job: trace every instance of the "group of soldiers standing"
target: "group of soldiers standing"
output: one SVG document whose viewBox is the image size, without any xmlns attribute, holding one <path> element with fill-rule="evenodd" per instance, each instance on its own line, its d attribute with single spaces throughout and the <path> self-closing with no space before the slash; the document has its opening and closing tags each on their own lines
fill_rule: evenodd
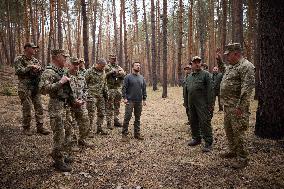
<svg viewBox="0 0 284 189">
<path fill-rule="evenodd" d="M 248 129 L 249 123 L 249 111 L 250 99 L 254 86 L 254 68 L 253 64 L 243 57 L 240 43 L 227 44 L 224 55 L 228 65 L 225 65 L 222 59 L 220 52 L 218 52 L 216 57 L 218 66 L 214 67 L 212 75 L 206 70 L 206 66 L 202 65 L 202 59 L 197 56 L 193 57 L 189 64 L 184 67 L 185 73 L 185 78 L 183 84 L 183 88 L 184 106 L 185 106 L 188 119 L 188 125 L 190 125 L 192 140 L 189 141 L 188 145 L 192 147 L 201 144 L 203 138 L 205 144 L 202 149 L 203 152 L 211 152 L 213 145 L 213 137 L 211 121 L 213 113 L 216 97 L 218 97 L 219 112 L 224 110 L 224 128 L 227 138 L 229 146 L 229 151 L 219 155 L 223 158 L 236 158 L 236 161 L 231 164 L 233 168 L 242 168 L 248 165 L 248 154 L 245 149 L 244 136 L 245 136 L 244 132 Z"/>
<path fill-rule="evenodd" d="M 18 89 L 18 94 L 21 100 L 23 117 L 22 124 L 24 134 L 31 135 L 31 110 L 34 105 L 37 132 L 46 136 L 51 132 L 44 128 L 43 117 L 43 110 L 40 95 L 49 95 L 49 112 L 50 124 L 53 134 L 53 149 L 51 155 L 54 160 L 54 167 L 60 171 L 72 171 L 70 164 L 73 160 L 71 154 L 73 144 L 83 148 L 94 146 L 86 139 L 94 137 L 94 134 L 107 135 L 108 133 L 103 127 L 104 118 L 106 114 L 107 128 L 111 130 L 115 127 L 122 127 L 122 141 L 128 141 L 128 127 L 133 111 L 135 116 L 134 127 L 134 139 L 144 140 L 140 133 L 140 118 L 143 105 L 146 105 L 146 83 L 140 72 L 140 63 L 135 61 L 132 65 L 132 73 L 127 75 L 121 67 L 117 64 L 115 55 L 110 55 L 108 63 L 104 58 L 99 59 L 92 67 L 86 70 L 84 66 L 84 60 L 72 57 L 67 61 L 69 55 L 62 49 L 55 49 L 51 51 L 51 63 L 44 69 L 35 57 L 38 46 L 28 42 L 24 47 L 24 54 L 16 57 L 14 65 L 19 80 Z M 221 54 L 217 53 L 217 59 L 218 67 L 213 67 L 213 74 L 208 72 L 200 57 L 195 56 L 184 69 L 186 74 L 183 91 L 184 101 L 192 138 L 189 142 L 188 146 L 195 146 L 201 144 L 203 139 L 205 143 L 202 149 L 203 152 L 211 152 L 213 144 L 212 120 L 216 96 L 218 99 L 219 111 L 224 111 L 224 127 L 229 145 L 229 151 L 221 155 L 224 158 L 237 158 L 236 168 L 245 167 L 248 162 L 248 155 L 244 146 L 244 133 L 248 127 L 250 98 L 254 85 L 254 65 L 242 57 L 242 51 L 239 43 L 227 44 L 225 55 L 228 65 L 224 65 Z M 122 98 L 125 104 L 125 112 L 123 125 L 119 121 L 119 111 Z M 97 113 L 96 124 L 94 124 L 95 111 Z"/>
<path fill-rule="evenodd" d="M 31 43 L 26 43 L 24 47 L 24 54 L 16 57 L 14 64 L 15 68 L 15 72 L 18 77 L 18 94 L 20 98 L 22 106 L 22 120 L 23 134 L 31 136 L 31 114 L 32 106 L 34 107 L 37 130 L 39 134 L 47 135 L 51 132 L 44 127 L 43 117 L 44 118 L 41 94 L 49 96 L 49 101 L 48 108 L 50 121 L 50 125 L 53 135 L 53 149 L 51 155 L 54 161 L 54 166 L 57 170 L 65 172 L 72 170 L 69 163 L 73 161 L 71 154 L 74 144 L 82 148 L 95 146 L 86 139 L 93 138 L 95 134 L 107 135 L 108 133 L 103 127 L 104 118 L 106 114 L 107 128 L 111 130 L 115 127 L 123 127 L 118 118 L 122 93 L 122 84 L 126 75 L 123 69 L 117 64 L 115 55 L 111 54 L 109 58 L 109 63 L 103 58 L 99 59 L 92 67 L 86 70 L 84 66 L 84 60 L 75 57 L 71 57 L 62 49 L 55 49 L 51 50 L 51 62 L 45 69 L 35 57 L 36 52 L 39 47 Z M 142 77 L 141 83 L 137 83 L 137 89 L 141 91 L 140 95 L 142 99 L 142 91 L 146 92 L 146 87 L 144 78 L 139 73 L 141 63 L 137 62 L 133 65 L 138 65 L 139 71 L 132 70 L 139 78 Z M 131 107 L 126 117 L 123 138 L 126 138 L 125 130 L 128 130 L 128 123 L 132 115 Z M 131 93 L 131 88 L 126 88 L 124 91 L 125 100 L 127 101 L 127 95 Z M 138 127 L 140 127 L 140 115 L 135 115 L 135 121 L 139 121 Z M 94 124 L 95 111 L 97 113 L 96 124 Z M 142 139 L 139 133 L 135 132 L 140 136 L 136 139 Z M 143 96 L 143 102 L 147 97 Z M 142 104 L 142 100 L 137 103 Z M 129 104 L 133 101 L 125 103 Z"/>
</svg>

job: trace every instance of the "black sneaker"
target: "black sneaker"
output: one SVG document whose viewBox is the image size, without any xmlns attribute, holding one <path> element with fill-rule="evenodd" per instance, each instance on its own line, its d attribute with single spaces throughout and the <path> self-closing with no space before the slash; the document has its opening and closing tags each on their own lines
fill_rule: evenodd
<svg viewBox="0 0 284 189">
<path fill-rule="evenodd" d="M 192 140 L 188 142 L 188 146 L 196 146 L 200 144 L 201 144 L 201 140 L 193 140 L 195 139 Z"/>
</svg>

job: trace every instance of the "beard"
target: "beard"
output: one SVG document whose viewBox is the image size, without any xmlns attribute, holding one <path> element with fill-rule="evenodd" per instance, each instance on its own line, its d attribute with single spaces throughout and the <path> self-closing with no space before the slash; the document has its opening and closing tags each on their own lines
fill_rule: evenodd
<svg viewBox="0 0 284 189">
<path fill-rule="evenodd" d="M 135 68 L 132 69 L 136 72 L 139 72 L 140 70 L 140 68 L 135 69 Z"/>
</svg>

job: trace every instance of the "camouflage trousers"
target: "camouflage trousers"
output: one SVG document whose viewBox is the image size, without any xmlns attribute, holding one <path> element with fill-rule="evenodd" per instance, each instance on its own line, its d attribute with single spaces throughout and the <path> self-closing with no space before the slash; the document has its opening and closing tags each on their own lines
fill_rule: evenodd
<svg viewBox="0 0 284 189">
<path fill-rule="evenodd" d="M 66 117 L 67 123 L 65 127 L 65 141 L 67 146 L 70 147 L 71 147 L 72 143 L 77 142 L 78 138 L 79 140 L 83 140 L 86 139 L 89 133 L 90 127 L 90 123 L 88 115 L 88 111 L 86 107 L 86 103 L 79 108 L 67 107 L 66 112 Z M 79 131 L 79 138 L 76 134 L 77 130 L 80 130 Z"/>
<path fill-rule="evenodd" d="M 66 106 L 64 102 L 57 99 L 51 98 L 50 97 L 49 105 L 49 109 L 50 125 L 53 132 L 53 145 L 52 156 L 55 161 L 58 161 L 63 162 L 65 154 L 70 152 L 69 151 L 68 146 L 66 142 L 67 141 L 65 132 L 65 128 L 68 132 L 68 129 L 72 126 L 66 121 L 67 115 L 68 117 L 68 112 L 66 112 Z"/>
<path fill-rule="evenodd" d="M 249 124 L 249 111 L 244 112 L 242 116 L 237 116 L 235 112 L 236 108 L 235 107 L 231 107 L 225 106 L 224 109 L 224 127 L 229 146 L 229 150 L 232 152 L 236 153 L 238 157 L 245 158 L 249 155 L 245 149 L 244 142 L 245 132 L 248 128 Z"/>
<path fill-rule="evenodd" d="M 211 114 L 209 110 L 209 108 L 207 104 L 203 102 L 203 103 L 196 101 L 198 103 L 194 103 L 190 104 L 190 108 L 191 126 L 190 124 L 191 129 L 192 139 L 199 141 L 203 138 L 205 142 L 206 143 L 210 145 L 213 143 L 213 139 L 211 123 Z"/>
<path fill-rule="evenodd" d="M 94 97 L 90 103 L 88 100 L 87 104 L 88 108 L 87 108 L 89 112 L 89 119 L 93 121 L 95 116 L 95 112 L 97 109 L 97 118 L 96 122 L 97 128 L 97 132 L 102 130 L 103 120 L 104 122 L 105 110 L 105 100 L 103 96 L 96 96 L 95 99 Z M 93 132 L 95 130 L 93 122 L 90 121 L 90 131 Z"/>
<path fill-rule="evenodd" d="M 128 129 L 130 118 L 131 120 L 133 110 L 134 110 L 134 114 L 135 118 L 134 123 L 134 135 L 139 135 L 140 133 L 140 119 L 142 111 L 142 102 L 137 102 L 129 101 L 129 103 L 125 105 L 125 112 L 123 126 L 122 133 L 123 135 L 127 135 L 128 133 Z"/>
<path fill-rule="evenodd" d="M 106 119 L 109 124 L 110 122 L 110 124 L 112 127 L 114 123 L 113 122 L 114 120 L 118 121 L 119 120 L 118 115 L 119 117 L 120 104 L 122 97 L 120 90 L 116 89 L 109 89 L 109 98 L 106 102 Z"/>
<path fill-rule="evenodd" d="M 95 111 L 96 107 L 95 106 L 95 99 L 93 98 L 89 98 L 87 99 L 87 103 L 86 107 L 88 112 L 89 122 L 89 128 L 91 132 L 94 132 L 94 127 Z"/>
<path fill-rule="evenodd" d="M 25 128 L 30 128 L 31 124 L 31 119 L 32 115 L 31 114 L 32 110 L 32 106 L 34 106 L 35 116 L 36 121 L 37 125 L 38 126 L 42 124 L 43 124 L 43 107 L 41 101 L 41 97 L 39 93 L 34 93 L 30 90 L 25 90 L 27 91 L 18 91 L 18 94 L 21 101 L 22 107 L 22 127 Z"/>
</svg>

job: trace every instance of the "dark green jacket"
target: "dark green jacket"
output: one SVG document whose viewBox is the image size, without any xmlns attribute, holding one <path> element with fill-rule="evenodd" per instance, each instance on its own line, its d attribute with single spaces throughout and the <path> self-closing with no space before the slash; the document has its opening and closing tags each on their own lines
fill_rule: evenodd
<svg viewBox="0 0 284 189">
<path fill-rule="evenodd" d="M 204 105 L 212 106 L 213 104 L 213 88 L 212 79 L 209 72 L 202 70 L 201 70 L 197 72 L 192 72 L 186 79 L 185 86 L 186 84 L 186 91 L 185 91 L 187 98 L 185 98 L 186 102 L 185 103 L 190 105 L 191 104 Z"/>
<path fill-rule="evenodd" d="M 220 84 L 222 80 L 223 74 L 221 73 L 213 73 L 212 76 L 213 83 L 213 87 L 214 95 L 218 95 L 220 92 Z"/>
</svg>

